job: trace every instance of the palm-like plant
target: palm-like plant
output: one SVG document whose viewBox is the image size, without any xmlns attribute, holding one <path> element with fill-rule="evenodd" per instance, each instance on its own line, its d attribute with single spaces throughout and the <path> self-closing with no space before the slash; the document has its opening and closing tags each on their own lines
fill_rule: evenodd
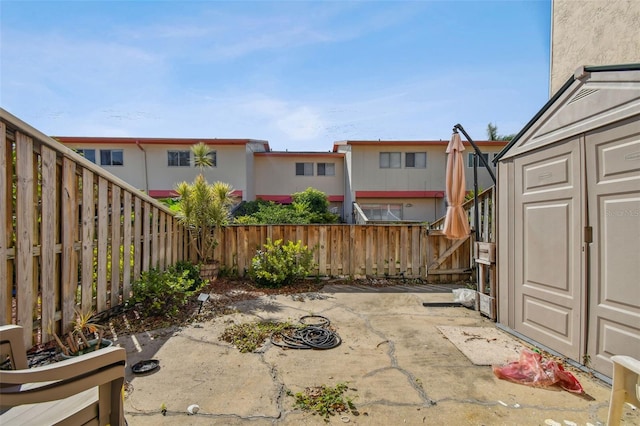
<svg viewBox="0 0 640 426">
<path fill-rule="evenodd" d="M 200 142 L 192 146 L 191 150 L 194 156 L 193 164 L 200 169 L 200 173 L 202 174 L 205 168 L 212 167 L 213 165 L 213 160 L 211 156 L 211 149 L 204 142 Z"/>
<path fill-rule="evenodd" d="M 177 217 L 186 227 L 190 235 L 192 244 L 201 262 L 207 264 L 212 260 L 213 252 L 218 243 L 216 233 L 218 228 L 229 222 L 230 208 L 234 204 L 233 188 L 230 184 L 221 182 L 209 184 L 203 174 L 203 169 L 212 165 L 210 150 L 206 144 L 200 142 L 191 148 L 194 155 L 194 165 L 200 168 L 200 174 L 194 179 L 193 183 L 182 182 L 176 186 L 176 191 L 180 198 Z"/>
</svg>

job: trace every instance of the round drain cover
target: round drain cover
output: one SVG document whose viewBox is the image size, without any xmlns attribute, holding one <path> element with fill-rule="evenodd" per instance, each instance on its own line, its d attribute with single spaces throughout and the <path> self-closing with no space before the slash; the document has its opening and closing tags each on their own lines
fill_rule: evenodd
<svg viewBox="0 0 640 426">
<path fill-rule="evenodd" d="M 159 367 L 159 361 L 152 359 L 150 360 L 145 360 L 138 362 L 132 366 L 132 370 L 134 374 L 141 374 L 148 373 L 155 370 Z"/>
</svg>

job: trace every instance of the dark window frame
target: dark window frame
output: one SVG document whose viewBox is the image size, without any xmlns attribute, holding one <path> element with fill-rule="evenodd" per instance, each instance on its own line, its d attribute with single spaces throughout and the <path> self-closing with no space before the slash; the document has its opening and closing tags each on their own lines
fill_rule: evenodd
<svg viewBox="0 0 640 426">
<path fill-rule="evenodd" d="M 96 162 L 96 150 L 94 149 L 87 149 L 81 148 L 83 149 L 76 149 L 75 151 L 82 156 L 95 164 Z M 91 156 L 86 154 L 91 153 Z"/>
<path fill-rule="evenodd" d="M 405 155 L 405 168 L 408 168 L 423 169 L 427 168 L 427 162 L 428 156 L 426 152 L 406 152 Z M 420 166 L 416 166 L 416 159 L 419 155 L 424 157 L 424 165 Z M 410 157 L 412 158 L 410 161 Z"/>
<path fill-rule="evenodd" d="M 379 152 L 379 168 L 386 169 L 397 169 L 402 167 L 402 159 L 401 152 Z M 397 166 L 392 166 L 394 157 L 397 157 Z"/>
<path fill-rule="evenodd" d="M 167 150 L 167 167 L 191 167 L 191 150 Z M 172 164 L 173 161 L 176 164 Z"/>
<path fill-rule="evenodd" d="M 296 162 L 295 165 L 295 175 L 298 176 L 314 176 L 313 172 L 314 168 L 312 162 Z"/>
<path fill-rule="evenodd" d="M 123 149 L 100 149 L 100 166 L 124 166 L 124 154 Z"/>
<path fill-rule="evenodd" d="M 317 176 L 335 176 L 335 163 L 328 163 L 324 162 L 326 163 L 317 163 L 316 166 Z M 327 173 L 327 169 L 331 169 L 329 170 L 333 173 Z M 331 167 L 326 167 L 329 166 Z"/>
</svg>

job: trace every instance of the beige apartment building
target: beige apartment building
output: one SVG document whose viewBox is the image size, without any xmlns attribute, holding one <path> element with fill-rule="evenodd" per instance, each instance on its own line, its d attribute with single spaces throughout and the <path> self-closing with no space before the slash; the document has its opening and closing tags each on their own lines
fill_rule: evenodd
<svg viewBox="0 0 640 426">
<path fill-rule="evenodd" d="M 199 171 L 193 165 L 191 146 L 204 141 L 211 149 L 212 167 L 202 170 L 208 182 L 223 181 L 232 185 L 238 198 L 244 200 L 255 200 L 254 174 L 254 153 L 269 151 L 269 146 L 267 141 L 244 139 L 199 139 L 177 138 L 121 138 L 99 137 L 54 137 L 60 142 L 84 155 L 89 160 L 99 165 L 123 180 L 156 198 L 174 197 L 176 185 L 183 181 L 192 181 Z"/>
<path fill-rule="evenodd" d="M 331 211 L 343 217 L 344 191 L 345 193 L 344 176 L 345 166 L 343 153 L 331 152 L 261 152 L 255 154 L 254 163 L 254 170 L 256 194 L 254 198 L 289 204 L 292 200 L 291 194 L 301 192 L 310 187 L 314 188 L 323 192 L 328 196 Z"/>
<path fill-rule="evenodd" d="M 213 167 L 203 170 L 208 182 L 223 181 L 232 185 L 239 200 L 251 201 L 261 199 L 290 204 L 292 194 L 312 187 L 326 193 L 329 199 L 331 211 L 337 214 L 347 223 L 362 223 L 366 221 L 403 221 L 432 222 L 446 213 L 445 176 L 447 141 L 342 141 L 334 143 L 332 152 L 293 152 L 271 151 L 267 141 L 246 139 L 133 138 L 85 137 L 57 137 L 58 140 L 125 181 L 156 198 L 176 196 L 174 189 L 181 181 L 192 181 L 199 171 L 193 166 L 191 146 L 201 141 L 206 143 L 212 150 Z M 476 141 L 489 163 L 507 143 L 502 141 Z M 469 151 L 465 154 L 467 189 L 473 190 L 473 148 L 465 143 Z M 478 187 L 482 190 L 494 185 L 484 167 L 478 167 Z"/>
<path fill-rule="evenodd" d="M 569 79 L 580 66 L 595 66 L 636 63 L 640 62 L 640 0 L 592 0 L 588 1 L 564 0 L 552 0 L 550 87 L 550 96 L 554 95 Z"/>
<path fill-rule="evenodd" d="M 406 221 L 431 222 L 443 216 L 446 210 L 445 178 L 447 141 L 343 141 L 334 143 L 334 151 L 345 155 L 345 201 L 344 220 L 350 223 L 359 222 L 357 208 L 354 212 L 355 203 L 369 220 L 394 221 L 401 220 Z M 481 148 L 486 160 L 493 166 L 492 160 L 508 142 L 501 141 L 483 141 L 475 143 Z M 468 191 L 473 189 L 473 149 L 469 143 L 465 142 L 466 183 Z M 484 167 L 478 166 L 478 186 L 480 190 L 488 188 L 494 184 Z"/>
</svg>

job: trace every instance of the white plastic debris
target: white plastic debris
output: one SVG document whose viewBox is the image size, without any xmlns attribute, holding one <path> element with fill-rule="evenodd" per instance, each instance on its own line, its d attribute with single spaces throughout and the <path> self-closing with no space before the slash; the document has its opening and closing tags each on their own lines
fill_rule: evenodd
<svg viewBox="0 0 640 426">
<path fill-rule="evenodd" d="M 196 414 L 199 410 L 200 407 L 196 404 L 191 404 L 187 409 L 188 413 L 191 414 Z"/>
<path fill-rule="evenodd" d="M 562 426 L 561 423 L 555 421 L 551 419 L 546 419 L 545 422 L 546 425 L 551 426 Z"/>
<path fill-rule="evenodd" d="M 476 297 L 476 291 L 469 289 L 453 289 L 452 292 L 454 296 L 454 302 L 460 303 L 464 306 L 472 309 L 475 305 Z"/>
</svg>

